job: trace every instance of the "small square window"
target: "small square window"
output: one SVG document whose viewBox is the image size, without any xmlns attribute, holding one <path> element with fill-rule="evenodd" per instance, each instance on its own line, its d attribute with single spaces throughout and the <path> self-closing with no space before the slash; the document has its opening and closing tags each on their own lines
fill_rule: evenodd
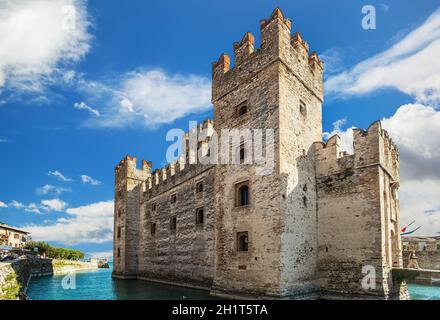
<svg viewBox="0 0 440 320">
<path fill-rule="evenodd" d="M 248 105 L 246 101 L 236 107 L 235 113 L 235 117 L 238 118 L 243 116 L 249 112 Z"/>
</svg>

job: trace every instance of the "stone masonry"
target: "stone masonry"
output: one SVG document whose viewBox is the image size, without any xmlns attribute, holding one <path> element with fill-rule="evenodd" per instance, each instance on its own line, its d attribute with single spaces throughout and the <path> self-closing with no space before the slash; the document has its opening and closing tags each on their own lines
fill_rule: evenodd
<svg viewBox="0 0 440 320">
<path fill-rule="evenodd" d="M 322 139 L 323 63 L 315 52 L 309 54 L 309 46 L 297 31 L 292 35 L 290 22 L 277 7 L 269 19 L 260 21 L 261 46 L 256 49 L 254 36 L 247 32 L 240 42 L 234 43 L 234 62 L 224 53 L 212 66 L 212 102 L 214 106 L 215 121 L 208 120 L 197 127 L 198 132 L 213 130 L 218 134 L 224 129 L 273 129 L 275 169 L 269 174 L 259 175 L 255 164 L 203 164 L 193 162 L 196 156 L 190 147 L 190 132 L 184 136 L 185 152 L 177 161 L 152 172 L 152 163 L 143 160 L 141 169 L 137 169 L 137 159 L 128 156 L 119 163 L 115 172 L 115 197 L 114 278 L 134 278 L 209 289 L 213 295 L 229 297 L 290 298 L 360 298 L 389 299 L 405 297 L 405 285 L 392 281 L 391 268 L 402 267 L 397 190 L 399 186 L 399 166 L 397 149 L 378 121 L 365 130 L 354 129 L 354 154 L 350 155 L 339 148 L 340 139 L 336 134 L 325 143 Z M 212 136 L 208 135 L 199 141 L 199 153 L 208 157 Z M 365 267 L 374 269 L 374 285 L 364 289 Z M 244 145 L 250 142 L 244 137 L 238 140 Z M 236 149 L 242 144 L 231 146 Z"/>
</svg>

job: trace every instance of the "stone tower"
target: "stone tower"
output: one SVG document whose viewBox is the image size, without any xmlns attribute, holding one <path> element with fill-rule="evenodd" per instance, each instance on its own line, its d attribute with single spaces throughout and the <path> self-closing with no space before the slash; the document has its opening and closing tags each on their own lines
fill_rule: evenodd
<svg viewBox="0 0 440 320">
<path fill-rule="evenodd" d="M 270 174 L 258 175 L 254 164 L 242 165 L 218 165 L 216 172 L 216 247 L 217 253 L 213 292 L 219 295 L 236 293 L 242 295 L 265 296 L 313 297 L 318 295 L 318 288 L 314 285 L 317 257 L 317 219 L 315 173 L 311 149 L 313 142 L 322 140 L 323 64 L 315 53 L 309 54 L 309 47 L 299 33 L 291 34 L 291 21 L 285 18 L 282 12 L 277 7 L 268 20 L 261 21 L 261 48 L 254 49 L 254 36 L 247 32 L 239 43 L 234 43 L 234 66 L 230 62 L 230 58 L 224 53 L 213 66 L 212 102 L 215 109 L 215 127 L 217 134 L 223 129 L 274 129 L 274 169 Z M 253 142 L 244 134 L 239 145 L 231 146 L 235 150 L 245 145 L 245 163 L 252 162 L 248 147 Z M 240 201 L 242 186 L 247 188 L 248 198 L 244 206 Z M 240 249 L 243 239 L 247 242 L 245 250 Z"/>
<path fill-rule="evenodd" d="M 115 195 L 114 228 L 114 267 L 113 276 L 124 278 L 136 278 L 138 271 L 139 221 L 140 223 L 140 190 L 143 184 L 151 175 L 151 168 L 152 164 L 144 160 L 142 162 L 142 169 L 137 169 L 137 159 L 127 155 L 115 168 Z"/>
</svg>

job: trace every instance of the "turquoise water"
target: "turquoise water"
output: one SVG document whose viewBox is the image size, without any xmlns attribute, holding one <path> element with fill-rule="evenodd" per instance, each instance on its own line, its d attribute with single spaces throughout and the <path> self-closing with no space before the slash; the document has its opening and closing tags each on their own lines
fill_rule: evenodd
<svg viewBox="0 0 440 320">
<path fill-rule="evenodd" d="M 205 291 L 166 285 L 137 280 L 120 280 L 111 278 L 112 267 L 109 269 L 101 269 L 90 271 L 76 272 L 75 285 L 76 289 L 63 289 L 62 283 L 64 276 L 42 277 L 31 279 L 27 293 L 32 300 L 133 300 L 190 299 L 198 300 L 209 299 L 209 292 Z M 411 299 L 418 300 L 440 300 L 440 287 L 435 287 L 416 285 L 410 284 L 409 289 Z"/>
<path fill-rule="evenodd" d="M 64 276 L 42 277 L 32 278 L 29 284 L 27 292 L 30 299 L 35 300 L 149 300 L 174 299 L 178 300 L 183 299 L 195 299 L 200 300 L 209 299 L 209 292 L 201 290 L 190 289 L 179 287 L 160 284 L 137 280 L 120 280 L 111 278 L 112 268 L 87 271 L 77 272 L 75 278 L 75 285 L 76 289 L 64 289 L 62 284 Z"/>
<path fill-rule="evenodd" d="M 440 287 L 432 286 L 426 286 L 413 284 L 409 284 L 408 287 L 410 295 L 412 300 L 440 300 Z"/>
</svg>

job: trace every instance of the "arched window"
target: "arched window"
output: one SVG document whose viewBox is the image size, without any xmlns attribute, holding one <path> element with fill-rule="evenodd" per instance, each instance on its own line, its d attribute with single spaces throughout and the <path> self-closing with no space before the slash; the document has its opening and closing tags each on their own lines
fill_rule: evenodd
<svg viewBox="0 0 440 320">
<path fill-rule="evenodd" d="M 244 185 L 239 188 L 240 204 L 240 206 L 245 206 L 249 204 L 249 189 L 247 185 Z"/>
<path fill-rule="evenodd" d="M 196 224 L 199 225 L 200 225 L 204 223 L 204 212 L 203 208 L 201 208 L 197 210 L 196 215 Z"/>
<path fill-rule="evenodd" d="M 248 232 L 239 232 L 237 235 L 237 247 L 238 251 L 248 251 Z"/>
<path fill-rule="evenodd" d="M 235 191 L 236 195 L 235 199 L 235 205 L 238 207 L 246 206 L 250 204 L 249 186 L 249 182 L 248 181 L 244 181 L 235 185 Z"/>
</svg>

